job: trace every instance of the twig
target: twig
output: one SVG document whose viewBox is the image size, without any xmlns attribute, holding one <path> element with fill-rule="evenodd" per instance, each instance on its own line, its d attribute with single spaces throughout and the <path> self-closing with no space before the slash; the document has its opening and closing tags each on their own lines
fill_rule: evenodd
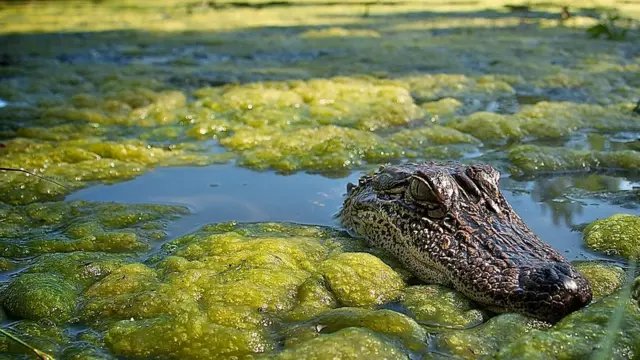
<svg viewBox="0 0 640 360">
<path fill-rule="evenodd" d="M 64 188 L 70 190 L 70 188 L 60 183 L 53 180 L 23 169 L 11 168 L 0 167 L 0 170 L 7 171 L 22 172 L 36 177 L 43 180 L 48 181 Z"/>
<path fill-rule="evenodd" d="M 24 346 L 32 351 L 37 356 L 41 359 L 44 360 L 56 360 L 53 356 L 46 353 L 33 347 L 27 343 L 11 333 L 5 330 L 0 328 L 0 333 L 4 335 L 14 341 Z"/>
</svg>

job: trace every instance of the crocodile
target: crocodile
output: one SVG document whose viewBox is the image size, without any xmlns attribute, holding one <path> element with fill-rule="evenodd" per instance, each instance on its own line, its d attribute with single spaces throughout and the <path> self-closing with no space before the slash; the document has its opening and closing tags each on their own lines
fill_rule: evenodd
<svg viewBox="0 0 640 360">
<path fill-rule="evenodd" d="M 466 165 L 455 162 L 425 162 L 382 166 L 375 173 L 361 176 L 357 184 L 348 183 L 346 197 L 340 210 L 336 215 L 341 225 L 354 236 L 363 238 L 372 247 L 383 248 L 399 260 L 415 277 L 424 282 L 452 287 L 487 309 L 496 313 L 515 312 L 543 321 L 554 322 L 590 303 L 592 299 L 592 290 L 588 281 L 558 252 L 532 232 L 507 201 L 499 188 L 500 173 L 490 165 L 480 164 Z"/>
</svg>

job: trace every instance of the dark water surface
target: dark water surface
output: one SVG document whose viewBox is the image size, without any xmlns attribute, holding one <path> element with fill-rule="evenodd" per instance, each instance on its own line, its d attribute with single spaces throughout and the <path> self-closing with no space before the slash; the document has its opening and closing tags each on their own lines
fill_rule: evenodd
<svg viewBox="0 0 640 360">
<path fill-rule="evenodd" d="M 318 175 L 301 173 L 285 176 L 270 172 L 257 172 L 232 165 L 216 165 L 205 167 L 184 167 L 158 168 L 133 180 L 112 185 L 96 185 L 69 195 L 67 200 L 111 201 L 126 203 L 148 203 L 182 205 L 190 209 L 192 214 L 172 223 L 168 229 L 170 239 L 186 234 L 206 224 L 227 221 L 252 222 L 272 221 L 337 226 L 333 216 L 339 210 L 348 182 L 356 182 L 361 173 L 354 172 L 346 178 L 332 179 Z M 600 197 L 593 195 L 607 191 L 629 190 L 640 187 L 640 179 L 590 174 L 577 174 L 570 177 L 558 176 L 519 181 L 503 175 L 501 186 L 505 195 L 516 211 L 537 235 L 562 252 L 569 260 L 579 260 L 605 258 L 586 249 L 580 232 L 573 230 L 573 226 L 587 223 L 619 213 L 628 213 L 640 215 L 640 208 L 623 203 L 618 204 L 609 197 Z M 589 187 L 589 195 L 569 195 L 573 189 Z"/>
</svg>

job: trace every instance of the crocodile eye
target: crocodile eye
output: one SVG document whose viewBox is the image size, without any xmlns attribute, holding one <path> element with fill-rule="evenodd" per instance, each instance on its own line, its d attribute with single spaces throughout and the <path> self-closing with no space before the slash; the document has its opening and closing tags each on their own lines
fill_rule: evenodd
<svg viewBox="0 0 640 360">
<path fill-rule="evenodd" d="M 409 192 L 412 198 L 417 201 L 424 202 L 438 203 L 438 200 L 430 186 L 423 179 L 417 178 L 413 178 L 410 184 Z"/>
</svg>

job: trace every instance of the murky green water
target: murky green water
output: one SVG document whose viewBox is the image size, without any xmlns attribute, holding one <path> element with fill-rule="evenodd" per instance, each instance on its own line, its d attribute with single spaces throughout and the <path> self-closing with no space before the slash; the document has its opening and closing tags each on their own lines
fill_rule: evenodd
<svg viewBox="0 0 640 360">
<path fill-rule="evenodd" d="M 299 359 L 319 357 L 412 359 L 493 357 L 509 359 L 548 358 L 584 359 L 596 349 L 606 358 L 627 359 L 640 355 L 640 280 L 624 277 L 640 247 L 640 116 L 633 111 L 640 96 L 639 4 L 626 1 L 550 1 L 522 9 L 504 1 L 330 2 L 209 3 L 172 0 L 150 3 L 114 0 L 97 3 L 48 3 L 36 5 L 0 4 L 0 167 L 21 167 L 63 183 L 66 188 L 19 173 L 0 172 L 0 326 L 62 359 L 129 358 L 268 358 Z M 574 262 L 594 286 L 594 303 L 551 326 L 514 314 L 495 315 L 450 288 L 418 283 L 393 257 L 339 231 L 335 218 L 348 183 L 381 164 L 432 159 L 490 163 L 502 172 L 501 189 L 512 206 L 534 232 Z M 599 24 L 612 31 L 630 30 L 621 40 L 592 39 L 586 29 Z M 0 358 L 27 358 L 26 350 L 0 335 Z M 607 24 L 605 16 L 614 4 L 630 20 Z M 563 20 L 560 13 L 570 3 L 571 18 Z"/>
</svg>

